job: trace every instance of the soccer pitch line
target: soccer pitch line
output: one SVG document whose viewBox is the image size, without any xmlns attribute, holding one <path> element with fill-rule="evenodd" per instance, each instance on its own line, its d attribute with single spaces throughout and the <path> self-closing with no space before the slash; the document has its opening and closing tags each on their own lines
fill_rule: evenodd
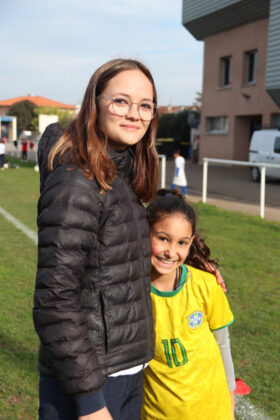
<svg viewBox="0 0 280 420">
<path fill-rule="evenodd" d="M 266 415 L 260 410 L 253 405 L 247 397 L 243 396 L 235 396 L 236 399 L 235 414 L 239 416 L 243 420 L 273 420 L 272 418 Z M 38 241 L 37 234 L 31 230 L 8 212 L 1 207 L 0 208 L 0 214 L 13 224 L 16 228 L 20 230 L 30 239 L 37 245 Z"/>
<path fill-rule="evenodd" d="M 236 415 L 243 420 L 273 420 L 272 418 L 268 416 L 262 411 L 254 406 L 246 396 L 243 396 L 235 395 L 235 415 Z"/>
<path fill-rule="evenodd" d="M 0 209 L 0 214 L 4 217 L 10 222 L 18 229 L 20 230 L 30 239 L 31 239 L 37 246 L 38 242 L 37 234 L 31 230 L 26 226 L 23 224 L 8 212 L 4 209 L 1 206 Z"/>
</svg>

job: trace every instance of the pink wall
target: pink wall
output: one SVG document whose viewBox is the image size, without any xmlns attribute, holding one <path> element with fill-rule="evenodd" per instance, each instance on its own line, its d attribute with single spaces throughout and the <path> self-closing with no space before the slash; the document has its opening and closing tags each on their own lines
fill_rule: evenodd
<svg viewBox="0 0 280 420">
<path fill-rule="evenodd" d="M 215 35 L 205 38 L 204 53 L 204 68 L 201 125 L 200 161 L 203 157 L 211 157 L 227 159 L 247 160 L 248 156 L 250 118 L 257 117 L 261 118 L 263 126 L 271 124 L 271 113 L 280 113 L 280 109 L 272 100 L 265 90 L 265 76 L 268 27 L 268 19 L 264 19 Z M 244 52 L 256 49 L 258 53 L 256 84 L 252 85 L 244 85 Z M 228 116 L 228 134 L 213 134 L 207 133 L 206 117 Z M 232 56 L 231 86 L 226 88 L 221 87 L 220 79 L 221 57 Z M 242 93 L 250 94 L 250 99 L 243 98 Z M 246 118 L 236 118 L 241 116 Z"/>
</svg>

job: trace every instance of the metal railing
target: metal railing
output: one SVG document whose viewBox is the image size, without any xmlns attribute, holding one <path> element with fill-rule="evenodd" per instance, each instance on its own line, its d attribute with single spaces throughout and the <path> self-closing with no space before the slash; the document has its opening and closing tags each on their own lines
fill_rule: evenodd
<svg viewBox="0 0 280 420">
<path fill-rule="evenodd" d="M 17 147 L 14 146 L 14 142 L 12 140 L 8 140 L 6 144 L 6 155 L 14 157 L 20 159 L 22 155 L 21 146 L 21 142 L 20 140 L 16 141 L 18 142 Z M 31 151 L 29 146 L 28 145 L 27 155 L 28 161 L 38 162 L 37 161 L 37 154 L 38 142 L 33 141 L 34 145 L 33 149 Z"/>
<path fill-rule="evenodd" d="M 238 161 L 228 160 L 215 159 L 211 158 L 203 158 L 203 171 L 202 194 L 202 202 L 206 203 L 207 197 L 207 192 L 208 170 L 208 163 L 213 163 L 231 165 L 243 166 L 254 167 L 259 167 L 261 172 L 260 193 L 260 217 L 264 219 L 265 211 L 265 187 L 266 169 L 267 167 L 278 168 L 280 169 L 280 165 L 274 164 L 261 163 L 253 162 Z"/>
<path fill-rule="evenodd" d="M 166 155 L 162 154 L 159 154 L 158 156 L 161 161 L 161 188 L 165 188 L 166 184 Z"/>
</svg>

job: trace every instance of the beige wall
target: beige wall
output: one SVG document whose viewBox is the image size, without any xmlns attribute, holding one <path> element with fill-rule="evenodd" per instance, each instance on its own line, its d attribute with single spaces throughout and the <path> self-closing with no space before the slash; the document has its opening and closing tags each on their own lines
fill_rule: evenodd
<svg viewBox="0 0 280 420">
<path fill-rule="evenodd" d="M 14 116 L 11 124 L 9 124 L 9 139 L 16 140 L 17 138 L 17 117 Z"/>
<path fill-rule="evenodd" d="M 45 130 L 48 125 L 54 123 L 58 122 L 58 115 L 53 115 L 39 114 L 38 121 L 38 130 L 41 135 Z"/>
<path fill-rule="evenodd" d="M 215 35 L 205 38 L 204 55 L 204 66 L 201 127 L 200 160 L 204 157 L 211 157 L 227 159 L 247 160 L 250 134 L 250 120 L 256 118 L 262 119 L 262 126 L 270 126 L 272 113 L 280 113 L 280 109 L 272 100 L 265 90 L 265 75 L 268 29 L 268 19 L 264 19 Z M 252 85 L 244 85 L 244 52 L 257 49 L 258 57 L 256 84 Z M 212 134 L 207 132 L 207 118 L 217 116 L 228 116 L 228 132 L 224 134 Z M 231 86 L 225 88 L 221 87 L 221 57 L 232 56 Z M 243 98 L 242 93 L 249 95 L 249 99 Z"/>
</svg>

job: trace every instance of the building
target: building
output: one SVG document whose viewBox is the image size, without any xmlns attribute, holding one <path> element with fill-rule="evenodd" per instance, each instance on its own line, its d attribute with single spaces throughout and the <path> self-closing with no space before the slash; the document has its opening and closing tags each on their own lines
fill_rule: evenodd
<svg viewBox="0 0 280 420">
<path fill-rule="evenodd" d="M 172 114 L 184 111 L 188 111 L 193 110 L 199 112 L 200 112 L 200 107 L 195 105 L 189 106 L 175 106 L 169 105 L 167 106 L 159 106 L 157 109 L 159 115 L 168 114 Z"/>
<path fill-rule="evenodd" d="M 16 140 L 17 136 L 17 118 L 8 114 L 11 106 L 18 102 L 27 101 L 33 103 L 35 107 L 40 108 L 57 108 L 63 111 L 66 111 L 74 115 L 77 110 L 77 106 L 73 105 L 69 105 L 53 100 L 43 97 L 39 96 L 30 95 L 26 96 L 22 96 L 14 98 L 4 100 L 0 100 L 0 137 L 5 137 L 11 140 Z M 58 117 L 54 115 L 48 115 L 41 114 L 39 117 L 39 133 L 42 133 L 47 125 L 58 120 Z"/>
<path fill-rule="evenodd" d="M 31 95 L 30 93 L 30 95 L 13 98 L 4 100 L 0 100 L 0 116 L 4 115 L 8 115 L 9 109 L 11 106 L 18 102 L 25 101 L 29 101 L 39 108 L 40 107 L 51 107 L 58 108 L 62 110 L 73 111 L 73 113 L 76 109 L 76 105 L 69 105 L 53 100 L 44 97 Z"/>
<path fill-rule="evenodd" d="M 253 131 L 261 128 L 280 127 L 280 0 L 195 0 L 183 0 L 182 22 L 185 27 L 196 39 L 204 41 L 204 60 L 202 106 L 200 130 L 200 142 L 199 159 L 206 157 L 240 160 L 248 160 L 249 143 Z"/>
</svg>

